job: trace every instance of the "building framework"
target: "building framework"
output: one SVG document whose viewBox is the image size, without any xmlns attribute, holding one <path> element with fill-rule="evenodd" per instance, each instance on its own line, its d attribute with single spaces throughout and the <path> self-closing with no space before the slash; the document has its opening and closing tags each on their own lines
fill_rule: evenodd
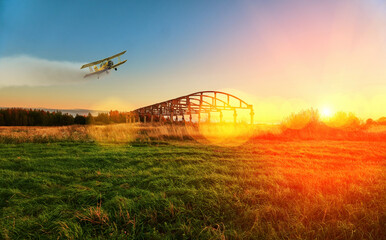
<svg viewBox="0 0 386 240">
<path fill-rule="evenodd" d="M 154 122 L 170 121 L 172 122 L 181 120 L 186 122 L 187 118 L 190 122 L 194 121 L 192 115 L 196 115 L 199 123 L 201 120 L 202 114 L 207 114 L 207 121 L 211 122 L 211 113 L 219 113 L 221 123 L 223 120 L 223 111 L 233 111 L 234 124 L 237 122 L 237 110 L 245 109 L 250 110 L 250 121 L 253 125 L 254 110 L 253 112 L 253 105 L 248 104 L 241 99 L 233 95 L 224 92 L 216 91 L 202 91 L 162 102 L 136 109 L 130 112 L 127 116 L 127 122 L 135 122 L 139 121 L 144 122 Z"/>
</svg>

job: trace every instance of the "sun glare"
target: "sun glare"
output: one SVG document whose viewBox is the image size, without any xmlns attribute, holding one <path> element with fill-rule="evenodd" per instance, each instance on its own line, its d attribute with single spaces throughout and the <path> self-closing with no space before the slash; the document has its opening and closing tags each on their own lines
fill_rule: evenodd
<svg viewBox="0 0 386 240">
<path fill-rule="evenodd" d="M 325 119 L 328 118 L 329 118 L 333 115 L 332 111 L 330 107 L 323 107 L 322 109 L 321 107 L 320 114 L 321 112 L 321 117 Z"/>
</svg>

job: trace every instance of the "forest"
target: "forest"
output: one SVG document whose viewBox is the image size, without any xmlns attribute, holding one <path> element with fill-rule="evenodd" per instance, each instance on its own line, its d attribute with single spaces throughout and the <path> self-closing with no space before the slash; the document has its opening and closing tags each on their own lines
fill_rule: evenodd
<svg viewBox="0 0 386 240">
<path fill-rule="evenodd" d="M 90 124 L 99 124 L 122 123 L 126 121 L 125 114 L 117 111 L 111 111 L 108 113 L 100 113 L 96 116 L 89 114 L 85 116 L 76 114 L 75 116 L 59 111 L 52 112 L 38 109 L 10 108 L 4 108 L 0 110 L 0 126 L 63 126 L 77 124 L 81 125 Z"/>
</svg>

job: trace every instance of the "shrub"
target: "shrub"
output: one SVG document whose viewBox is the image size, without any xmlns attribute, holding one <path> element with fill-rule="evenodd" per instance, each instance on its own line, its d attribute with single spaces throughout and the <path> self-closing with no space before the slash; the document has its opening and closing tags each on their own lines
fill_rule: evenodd
<svg viewBox="0 0 386 240">
<path fill-rule="evenodd" d="M 282 124 L 285 128 L 294 129 L 301 129 L 307 126 L 307 125 L 311 125 L 316 124 L 320 122 L 320 116 L 318 110 L 311 108 L 311 109 L 300 111 L 302 112 L 296 113 L 292 113 L 288 118 L 284 120 Z"/>
</svg>

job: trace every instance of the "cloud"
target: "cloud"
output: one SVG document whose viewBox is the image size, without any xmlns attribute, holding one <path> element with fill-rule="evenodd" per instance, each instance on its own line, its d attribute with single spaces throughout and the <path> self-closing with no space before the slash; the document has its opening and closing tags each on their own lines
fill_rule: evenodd
<svg viewBox="0 0 386 240">
<path fill-rule="evenodd" d="M 14 86 L 43 86 L 62 85 L 79 83 L 86 81 L 83 77 L 85 73 L 80 70 L 82 63 L 62 61 L 54 61 L 27 56 L 13 56 L 9 57 L 4 57 L 0 58 L 0 88 Z"/>
</svg>

